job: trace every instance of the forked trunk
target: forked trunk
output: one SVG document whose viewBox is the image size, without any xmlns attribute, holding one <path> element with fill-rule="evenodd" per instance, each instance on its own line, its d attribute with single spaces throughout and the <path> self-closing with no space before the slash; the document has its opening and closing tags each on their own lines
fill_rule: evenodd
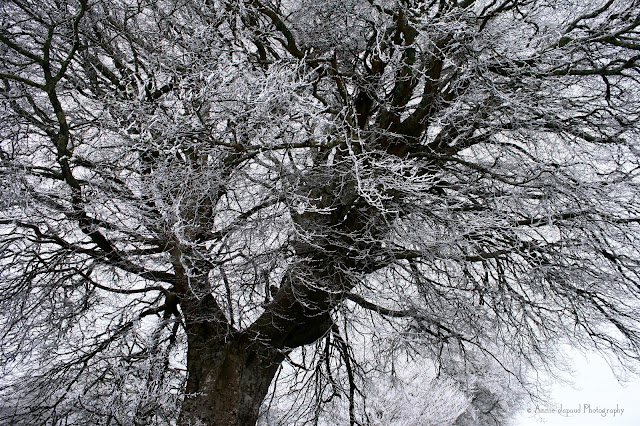
<svg viewBox="0 0 640 426">
<path fill-rule="evenodd" d="M 321 279 L 311 280 L 312 285 L 292 274 L 286 274 L 279 291 L 260 317 L 249 327 L 243 331 L 237 331 L 224 317 L 213 296 L 209 294 L 200 299 L 186 297 L 181 304 L 185 319 L 188 343 L 187 362 L 188 375 L 186 393 L 178 422 L 180 426 L 202 426 L 206 425 L 227 426 L 251 426 L 257 422 L 260 406 L 287 351 L 315 342 L 331 329 L 332 322 L 329 314 L 331 306 L 327 292 L 320 287 Z"/>
<path fill-rule="evenodd" d="M 251 340 L 245 334 L 236 337 L 230 342 L 213 349 L 210 345 L 207 349 L 197 342 L 190 342 L 187 358 L 189 376 L 187 384 L 186 394 L 179 420 L 180 426 L 195 426 L 214 425 L 219 426 L 254 425 L 257 421 L 261 404 L 267 393 L 271 382 L 284 357 L 282 352 Z"/>
</svg>

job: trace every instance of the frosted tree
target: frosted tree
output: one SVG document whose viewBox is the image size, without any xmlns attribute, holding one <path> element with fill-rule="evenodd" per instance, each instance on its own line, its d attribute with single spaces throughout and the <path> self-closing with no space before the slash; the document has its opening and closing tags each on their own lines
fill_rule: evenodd
<svg viewBox="0 0 640 426">
<path fill-rule="evenodd" d="M 481 379 L 496 374 L 526 388 L 526 371 L 554 365 L 554 345 L 561 341 L 609 352 L 631 367 L 640 354 L 639 254 L 640 4 L 637 0 L 433 0 L 263 1 L 207 0 L 7 0 L 0 5 L 0 101 L 0 301 L 3 420 L 22 424 L 114 424 L 249 425 L 263 419 L 287 423 L 321 422 L 328 410 L 343 409 L 338 417 L 351 424 L 376 423 L 376 408 L 389 403 L 367 394 L 382 377 L 410 386 L 396 368 L 403 364 L 432 366 L 445 387 L 478 376 L 461 387 L 477 405 L 457 420 L 461 425 L 483 415 L 500 422 L 511 405 L 498 403 L 502 387 Z"/>
</svg>

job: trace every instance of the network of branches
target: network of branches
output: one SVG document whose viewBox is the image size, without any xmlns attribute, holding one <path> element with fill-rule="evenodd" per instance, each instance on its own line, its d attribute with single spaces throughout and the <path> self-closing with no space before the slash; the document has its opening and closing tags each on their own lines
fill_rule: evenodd
<svg viewBox="0 0 640 426">
<path fill-rule="evenodd" d="M 194 424 L 222 401 L 246 423 L 316 424 L 328 418 L 350 424 L 428 424 L 428 416 L 449 416 L 460 424 L 500 424 L 516 406 L 507 389 L 534 390 L 528 372 L 554 366 L 557 343 L 600 349 L 631 366 L 640 357 L 640 177 L 640 2 L 636 0 L 290 0 L 13 0 L 0 2 L 0 266 L 0 420 L 36 424 Z M 416 378 L 465 395 L 451 413 L 419 412 L 414 419 L 383 417 L 392 402 L 381 396 L 380 383 L 416 383 Z"/>
</svg>

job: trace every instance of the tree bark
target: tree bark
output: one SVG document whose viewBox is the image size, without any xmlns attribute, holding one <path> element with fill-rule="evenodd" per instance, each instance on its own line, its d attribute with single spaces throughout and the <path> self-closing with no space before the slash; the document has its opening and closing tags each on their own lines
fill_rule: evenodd
<svg viewBox="0 0 640 426">
<path fill-rule="evenodd" d="M 322 337 L 331 327 L 330 310 L 332 305 L 325 291 L 296 278 L 294 273 L 283 279 L 281 288 L 260 317 L 247 330 L 237 331 L 221 319 L 211 294 L 198 301 L 185 300 L 181 303 L 186 324 L 188 344 L 187 361 L 188 378 L 185 398 L 183 402 L 178 424 L 182 426 L 210 426 L 254 425 L 257 421 L 261 404 L 278 369 L 287 354 L 294 348 L 312 343 Z"/>
<path fill-rule="evenodd" d="M 283 352 L 262 343 L 253 341 L 246 333 L 237 337 L 230 342 L 205 351 L 199 344 L 193 342 L 189 346 L 187 360 L 189 374 L 186 392 L 179 420 L 180 425 L 190 426 L 219 425 L 254 425 L 257 421 L 261 404 L 266 395 L 272 380 L 284 358 Z"/>
<path fill-rule="evenodd" d="M 257 421 L 261 404 L 280 365 L 287 353 L 296 348 L 315 342 L 327 333 L 332 327 L 330 311 L 340 303 L 354 285 L 344 272 L 348 270 L 370 271 L 375 250 L 370 243 L 365 248 L 357 238 L 362 232 L 381 233 L 386 231 L 377 212 L 369 212 L 366 206 L 355 206 L 355 184 L 341 186 L 331 181 L 326 186 L 312 185 L 309 190 L 319 206 L 335 210 L 332 215 L 310 212 L 293 216 L 297 224 L 309 234 L 316 236 L 313 244 L 301 240 L 294 243 L 295 252 L 305 259 L 286 273 L 273 299 L 255 321 L 243 331 L 235 330 L 210 293 L 199 299 L 190 296 L 181 302 L 188 340 L 187 366 L 188 374 L 186 394 L 179 420 L 180 426 L 211 425 L 254 425 Z M 202 273 L 196 287 L 206 289 L 207 273 Z M 178 276 L 187 276 L 183 268 L 178 262 L 175 266 Z M 177 284 L 184 294 L 188 294 L 189 285 L 185 282 Z M 371 253 L 364 257 L 357 255 L 364 252 Z M 326 169 L 324 176 L 332 176 Z M 191 277 L 191 288 L 196 281 Z M 342 189 L 335 195 L 336 188 Z"/>
</svg>

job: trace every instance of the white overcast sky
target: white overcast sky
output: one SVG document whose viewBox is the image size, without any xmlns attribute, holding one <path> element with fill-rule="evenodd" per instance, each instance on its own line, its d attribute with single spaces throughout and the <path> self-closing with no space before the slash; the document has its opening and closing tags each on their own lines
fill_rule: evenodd
<svg viewBox="0 0 640 426">
<path fill-rule="evenodd" d="M 518 426 L 588 426 L 592 425 L 603 426 L 640 426 L 640 378 L 634 376 L 625 384 L 620 384 L 603 358 L 597 354 L 585 356 L 577 352 L 572 358 L 574 362 L 574 375 L 565 375 L 573 381 L 574 385 L 556 385 L 551 388 L 551 400 L 558 407 L 561 403 L 564 408 L 579 409 L 580 413 L 565 416 L 555 413 L 542 414 L 537 417 L 526 413 L 526 408 L 535 411 L 535 405 L 525 406 L 525 411 L 519 415 L 513 425 Z M 624 409 L 622 414 L 603 416 L 594 412 L 590 413 L 585 405 L 589 405 L 593 412 L 595 408 L 604 409 Z M 539 408 L 550 408 L 539 405 Z"/>
</svg>

